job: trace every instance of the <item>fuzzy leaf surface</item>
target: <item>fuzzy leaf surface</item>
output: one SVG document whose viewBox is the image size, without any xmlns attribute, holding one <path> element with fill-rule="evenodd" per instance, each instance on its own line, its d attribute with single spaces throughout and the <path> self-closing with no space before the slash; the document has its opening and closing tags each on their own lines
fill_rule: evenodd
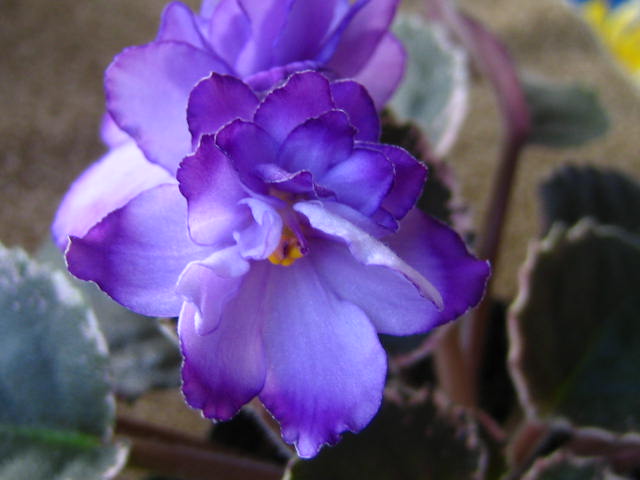
<svg viewBox="0 0 640 480">
<path fill-rule="evenodd" d="M 545 418 L 563 418 L 580 427 L 598 427 L 620 433 L 637 431 L 640 424 L 640 377 L 637 370 L 640 360 L 640 297 L 637 292 L 640 281 L 640 244 L 637 238 L 618 228 L 599 226 L 589 221 L 584 221 L 569 229 L 557 225 L 544 240 L 533 247 L 521 276 L 520 293 L 510 311 L 509 328 L 511 343 L 510 366 L 520 399 L 529 415 Z"/>
<path fill-rule="evenodd" d="M 607 115 L 601 104 L 595 91 L 580 85 L 568 85 L 556 84 L 524 78 L 523 85 L 526 99 L 529 107 L 532 124 L 532 129 L 528 138 L 528 143 L 558 148 L 566 148 L 579 146 L 604 134 L 608 130 L 609 122 Z"/>
<path fill-rule="evenodd" d="M 394 32 L 402 41 L 408 53 L 408 64 L 403 81 L 391 100 L 390 105 L 395 114 L 403 121 L 415 121 L 424 131 L 437 156 L 441 156 L 448 152 L 456 138 L 467 111 L 469 83 L 466 56 L 463 50 L 451 42 L 446 36 L 443 28 L 435 23 L 428 23 L 417 16 L 400 15 L 394 26 Z"/>
<path fill-rule="evenodd" d="M 108 379 L 108 361 L 106 345 L 94 316 L 79 293 L 61 273 L 39 266 L 20 250 L 8 250 L 0 245 L 0 327 L 3 333 L 0 339 L 0 479 L 59 480 L 84 480 L 112 478 L 123 465 L 127 450 L 125 445 L 110 442 L 111 430 L 114 419 L 114 400 Z"/>
<path fill-rule="evenodd" d="M 313 460 L 293 462 L 284 478 L 291 480 L 336 480 L 362 478 L 373 480 L 393 479 L 402 480 L 460 480 L 481 478 L 485 455 L 485 449 L 478 439 L 474 425 L 460 412 L 453 410 L 445 411 L 429 401 L 401 407 L 387 400 L 380 411 L 369 426 L 357 435 L 346 435 L 337 446 L 323 449 Z"/>
<path fill-rule="evenodd" d="M 178 342 L 169 330 L 164 328 L 157 319 L 139 315 L 121 306 L 106 295 L 94 283 L 81 281 L 66 273 L 68 278 L 79 291 L 94 311 L 108 344 L 110 353 L 109 366 L 116 391 L 120 396 L 129 400 L 134 400 L 149 390 L 161 388 L 172 388 L 180 385 L 180 372 L 181 358 Z M 62 270 L 66 270 L 62 253 L 50 242 L 40 249 L 38 256 L 40 260 Z"/>
<path fill-rule="evenodd" d="M 577 166 L 569 165 L 556 170 L 540 187 L 540 193 L 544 233 L 548 231 L 554 222 L 562 222 L 567 225 L 572 225 L 584 217 L 590 217 L 602 224 L 615 225 L 633 233 L 640 233 L 640 184 L 634 179 L 616 170 L 598 168 L 590 166 Z"/>
</svg>

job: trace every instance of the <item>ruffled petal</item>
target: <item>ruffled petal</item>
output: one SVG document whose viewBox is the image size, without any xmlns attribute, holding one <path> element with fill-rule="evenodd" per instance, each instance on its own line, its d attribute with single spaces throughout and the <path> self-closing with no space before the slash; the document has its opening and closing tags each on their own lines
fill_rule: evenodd
<svg viewBox="0 0 640 480">
<path fill-rule="evenodd" d="M 393 186 L 383 201 L 382 206 L 385 210 L 389 212 L 397 219 L 401 219 L 414 206 L 422 191 L 427 174 L 427 168 L 406 151 L 400 147 L 392 145 L 370 143 L 366 143 L 365 146 L 378 151 L 384 154 L 394 166 L 395 176 Z"/>
<path fill-rule="evenodd" d="M 193 146 L 197 146 L 202 135 L 214 133 L 221 127 L 235 119 L 243 119 L 248 120 L 252 118 L 259 101 L 251 89 L 241 81 L 234 77 L 213 73 L 211 76 L 199 82 L 192 91 L 188 99 L 187 118 Z"/>
<path fill-rule="evenodd" d="M 386 267 L 396 271 L 404 276 L 415 285 L 422 295 L 434 303 L 437 309 L 443 309 L 442 296 L 434 285 L 418 271 L 402 259 L 389 247 L 344 218 L 332 212 L 319 202 L 299 202 L 292 207 L 307 218 L 312 228 L 324 233 L 328 236 L 346 244 L 349 250 L 356 260 L 365 265 Z"/>
<path fill-rule="evenodd" d="M 176 289 L 186 302 L 191 303 L 197 311 L 194 318 L 196 332 L 200 335 L 207 335 L 217 328 L 224 308 L 228 302 L 235 296 L 242 281 L 242 277 L 249 271 L 249 263 L 243 259 L 237 247 L 233 246 L 215 252 L 204 260 L 190 263 L 181 274 Z"/>
<path fill-rule="evenodd" d="M 180 311 L 182 299 L 174 290 L 181 273 L 190 262 L 208 257 L 213 249 L 194 244 L 189 237 L 187 227 L 187 205 L 185 199 L 181 196 L 177 185 L 162 185 L 141 193 L 121 208 L 111 213 L 95 226 L 82 238 L 72 237 L 67 252 L 67 261 L 70 272 L 81 279 L 95 282 L 119 303 L 140 314 L 152 316 L 176 316 Z"/>
<path fill-rule="evenodd" d="M 239 206 L 239 201 L 247 196 L 235 170 L 231 165 L 228 159 L 215 144 L 213 136 L 207 135 L 202 140 L 196 153 L 184 159 L 177 173 L 181 191 L 188 203 L 188 221 L 191 238 L 196 242 L 205 245 L 217 245 L 232 240 L 232 232 L 240 227 L 249 217 L 246 211 L 246 207 Z"/>
<path fill-rule="evenodd" d="M 237 0 L 221 0 L 214 8 L 208 7 L 211 12 L 208 29 L 209 33 L 208 35 L 213 48 L 233 69 L 233 74 L 237 74 L 235 67 L 240 54 L 251 38 L 251 23 L 247 14 L 240 6 Z M 203 8 L 206 6 L 203 2 Z"/>
<path fill-rule="evenodd" d="M 327 64 L 329 68 L 337 72 L 343 77 L 352 77 L 360 71 L 369 61 L 382 37 L 387 33 L 397 8 L 399 0 L 373 0 L 368 2 L 355 14 L 342 34 L 338 45 L 332 57 Z"/>
<path fill-rule="evenodd" d="M 368 62 L 356 73 L 351 77 L 356 81 L 366 87 L 375 104 L 376 108 L 381 111 L 386 103 L 391 97 L 400 83 L 404 75 L 407 55 L 403 45 L 392 33 L 388 33 L 383 36 Z"/>
<path fill-rule="evenodd" d="M 180 316 L 178 327 L 184 358 L 182 371 L 183 383 L 182 389 L 186 400 L 194 408 L 201 409 L 206 417 L 221 420 L 228 420 L 244 405 L 262 390 L 266 371 L 266 364 L 261 332 L 264 316 L 262 308 L 270 286 L 269 280 L 266 276 L 269 266 L 261 262 L 253 265 L 250 272 L 246 274 L 237 294 L 226 304 L 220 323 L 214 331 L 204 336 L 197 334 L 195 327 L 196 309 L 187 302 Z"/>
<path fill-rule="evenodd" d="M 356 127 L 357 131 L 355 135 L 355 139 L 361 141 L 369 141 L 374 142 L 378 141 L 380 134 L 380 125 L 377 112 L 373 101 L 363 86 L 355 82 L 346 80 L 331 83 L 331 91 L 336 107 L 347 112 L 351 124 Z"/>
<path fill-rule="evenodd" d="M 266 70 L 262 70 L 243 78 L 243 81 L 255 91 L 259 92 L 263 92 L 279 86 L 293 73 L 308 70 L 316 70 L 320 67 L 318 63 L 310 60 L 303 60 L 305 61 L 293 62 L 288 64 L 276 66 Z"/>
<path fill-rule="evenodd" d="M 310 246 L 313 253 L 309 258 L 322 281 L 335 295 L 360 307 L 366 314 L 379 333 L 395 335 L 408 335 L 427 332 L 439 323 L 440 313 L 433 303 L 422 296 L 413 283 L 396 271 L 389 268 L 378 266 L 366 266 L 356 260 L 345 245 L 327 239 L 314 239 Z"/>
<path fill-rule="evenodd" d="M 163 11 L 160 25 L 156 41 L 170 41 L 186 43 L 201 50 L 206 50 L 210 49 L 199 28 L 196 17 L 187 5 L 179 1 L 174 1 L 167 5 Z"/>
<path fill-rule="evenodd" d="M 490 273 L 490 264 L 486 261 L 477 259 L 469 253 L 464 243 L 457 233 L 444 224 L 414 208 L 402 221 L 398 233 L 385 239 L 388 245 L 404 260 L 429 279 L 442 295 L 444 309 L 432 312 L 432 322 L 437 325 L 450 321 L 462 315 L 479 302 L 483 296 Z"/>
<path fill-rule="evenodd" d="M 264 129 L 254 123 L 239 120 L 235 120 L 220 130 L 216 136 L 216 142 L 229 158 L 244 184 L 261 193 L 264 188 L 256 175 L 256 167 L 262 164 L 276 163 L 278 144 Z"/>
<path fill-rule="evenodd" d="M 191 141 L 186 119 L 186 112 L 189 93 L 198 81 L 207 76 L 213 71 L 224 71 L 223 66 L 208 53 L 183 43 L 171 42 L 156 42 L 145 46 L 128 48 L 116 58 L 105 73 L 105 86 L 109 113 L 120 127 L 134 138 L 148 159 L 166 168 L 169 172 L 174 173 L 183 157 L 191 152 Z"/>
<path fill-rule="evenodd" d="M 291 9 L 287 17 L 286 22 L 277 39 L 274 48 L 273 64 L 286 64 L 291 62 L 314 58 L 317 53 L 331 23 L 338 0 L 293 0 Z"/>
<path fill-rule="evenodd" d="M 345 430 L 358 431 L 365 427 L 379 408 L 386 372 L 386 359 L 374 329 L 361 309 L 332 295 L 325 287 L 308 260 L 304 257 L 289 267 L 271 266 L 270 285 L 284 287 L 271 290 L 268 298 L 269 304 L 263 332 L 268 367 L 266 380 L 260 399 L 280 423 L 284 440 L 294 444 L 300 457 L 313 457 L 323 444 L 336 442 Z"/>
<path fill-rule="evenodd" d="M 260 200 L 253 198 L 247 198 L 240 203 L 250 210 L 253 221 L 244 229 L 234 233 L 234 238 L 239 248 L 239 252 L 243 257 L 258 260 L 266 259 L 276 248 L 280 241 L 283 225 L 282 219 L 276 210 L 266 203 Z"/>
<path fill-rule="evenodd" d="M 315 194 L 315 186 L 313 182 L 313 177 L 311 173 L 307 171 L 300 171 L 291 173 L 274 164 L 259 164 L 255 170 L 256 174 L 264 183 L 275 187 L 280 191 L 298 194 Z"/>
<path fill-rule="evenodd" d="M 148 162 L 133 141 L 129 141 L 119 147 L 112 150 L 91 166 L 73 183 L 60 204 L 53 223 L 52 232 L 56 244 L 62 251 L 66 248 L 69 236 L 83 236 L 93 226 L 113 211 L 121 207 L 140 193 L 161 184 L 176 182 L 164 169 Z"/>
<path fill-rule="evenodd" d="M 394 168 L 384 154 L 367 148 L 355 148 L 349 158 L 333 167 L 317 180 L 318 183 L 334 192 L 338 201 L 346 204 L 360 211 L 366 215 L 373 214 L 380 206 L 382 201 L 391 187 L 394 176 Z"/>
<path fill-rule="evenodd" d="M 317 179 L 325 174 L 328 169 L 344 160 L 348 159 L 352 152 L 355 131 L 346 114 L 339 110 L 332 110 L 320 116 L 309 119 L 294 129 L 287 137 L 281 146 L 278 156 L 278 163 L 281 167 L 290 172 L 296 172 L 302 170 L 309 170 Z"/>
<path fill-rule="evenodd" d="M 263 101 L 256 111 L 254 121 L 268 132 L 280 145 L 292 130 L 298 125 L 313 117 L 316 117 L 334 108 L 328 80 L 320 74 L 315 72 L 304 72 L 291 76 L 285 85 L 272 91 Z"/>
</svg>

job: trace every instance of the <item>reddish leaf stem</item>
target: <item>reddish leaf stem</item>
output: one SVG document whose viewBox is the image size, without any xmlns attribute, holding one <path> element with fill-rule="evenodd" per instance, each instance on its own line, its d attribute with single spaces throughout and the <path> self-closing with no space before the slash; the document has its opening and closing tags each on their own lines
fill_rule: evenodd
<svg viewBox="0 0 640 480">
<path fill-rule="evenodd" d="M 531 130 L 531 122 L 527 103 L 514 64 L 503 44 L 474 19 L 457 11 L 450 0 L 425 0 L 429 16 L 445 24 L 456 35 L 475 61 L 479 69 L 491 84 L 499 105 L 503 120 L 504 138 L 486 215 L 480 232 L 477 255 L 490 261 L 495 275 L 501 238 L 519 158 Z M 462 330 L 465 350 L 466 378 L 471 379 L 465 397 L 470 398 L 473 405 L 477 404 L 479 383 L 478 379 L 484 353 L 490 309 L 489 304 L 491 283 L 490 281 L 484 300 L 474 314 L 464 320 Z"/>
<path fill-rule="evenodd" d="M 173 475 L 190 480 L 216 480 L 222 478 L 226 480 L 280 480 L 283 474 L 283 469 L 277 465 L 245 458 L 221 448 L 216 447 L 205 441 L 176 431 L 121 416 L 117 418 L 116 433 L 125 437 L 131 442 L 129 465 L 169 475 Z"/>
</svg>

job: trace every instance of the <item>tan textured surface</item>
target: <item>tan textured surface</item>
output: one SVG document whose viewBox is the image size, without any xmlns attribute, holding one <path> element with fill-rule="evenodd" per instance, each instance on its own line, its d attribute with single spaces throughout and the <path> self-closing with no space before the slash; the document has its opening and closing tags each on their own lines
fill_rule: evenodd
<svg viewBox="0 0 640 480">
<path fill-rule="evenodd" d="M 127 45 L 142 43 L 153 38 L 164 0 L 98 0 L 84 1 L 58 0 L 1 0 L 0 10 L 0 241 L 9 245 L 21 244 L 33 251 L 47 234 L 51 218 L 62 195 L 72 180 L 103 151 L 97 132 L 103 106 L 102 73 L 114 54 Z M 509 47 L 523 70 L 559 80 L 578 80 L 598 87 L 612 120 L 612 129 L 608 136 L 578 150 L 552 151 L 540 148 L 530 148 L 522 160 L 505 235 L 501 266 L 497 279 L 497 292 L 503 295 L 513 295 L 517 269 L 524 257 L 528 239 L 537 233 L 536 187 L 553 168 L 571 160 L 585 161 L 622 168 L 640 175 L 637 144 L 640 137 L 640 101 L 637 91 L 629 85 L 601 52 L 583 24 L 556 0 L 462 0 L 461 4 L 496 31 Z M 482 214 L 491 180 L 500 131 L 492 93 L 483 82 L 476 82 L 472 94 L 472 105 L 460 139 L 450 157 L 463 183 L 463 191 L 472 205 L 477 218 Z M 146 406 L 137 407 L 132 413 L 163 422 L 167 415 L 164 401 L 156 399 Z"/>
<path fill-rule="evenodd" d="M 638 142 L 640 134 L 640 90 L 630 85 L 601 49 L 584 24 L 558 0 L 465 0 L 460 3 L 478 18 L 490 26 L 508 46 L 523 72 L 541 75 L 553 80 L 570 82 L 577 81 L 597 88 L 601 95 L 601 99 L 610 116 L 612 125 L 608 135 L 579 149 L 565 150 L 552 150 L 539 147 L 529 148 L 522 159 L 512 200 L 510 214 L 504 235 L 502 255 L 496 280 L 496 293 L 507 297 L 515 292 L 517 271 L 525 256 L 528 240 L 538 232 L 537 188 L 540 180 L 547 177 L 554 168 L 568 162 L 585 162 L 623 169 L 638 176 L 640 172 L 640 158 L 638 154 Z M 486 85 L 475 84 L 472 94 L 472 106 L 460 139 L 450 157 L 463 182 L 463 192 L 474 202 L 476 217 L 480 219 L 491 182 L 492 171 L 497 153 L 499 135 L 494 99 Z"/>
</svg>

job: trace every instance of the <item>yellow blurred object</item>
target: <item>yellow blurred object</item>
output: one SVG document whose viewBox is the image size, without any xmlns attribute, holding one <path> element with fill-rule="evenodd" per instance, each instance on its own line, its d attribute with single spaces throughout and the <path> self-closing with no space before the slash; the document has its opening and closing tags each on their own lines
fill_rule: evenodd
<svg viewBox="0 0 640 480">
<path fill-rule="evenodd" d="M 597 32 L 602 41 L 615 57 L 628 71 L 640 85 L 640 1 L 636 0 L 623 2 L 613 8 L 607 0 L 590 0 L 582 4 L 583 13 L 587 21 Z"/>
</svg>

